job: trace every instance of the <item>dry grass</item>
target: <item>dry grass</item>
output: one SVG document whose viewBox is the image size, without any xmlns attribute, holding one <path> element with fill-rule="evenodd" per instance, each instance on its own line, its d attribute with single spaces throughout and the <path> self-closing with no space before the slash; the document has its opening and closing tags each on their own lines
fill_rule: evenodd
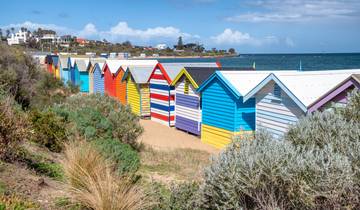
<svg viewBox="0 0 360 210">
<path fill-rule="evenodd" d="M 113 168 L 109 160 L 107 160 L 90 144 L 83 141 L 75 143 L 71 143 L 65 146 L 65 158 L 63 162 L 64 171 L 69 185 L 69 194 L 78 202 L 89 208 L 97 210 L 127 210 L 144 209 L 148 202 L 146 197 L 138 187 L 126 180 L 126 178 L 121 178 L 115 175 Z"/>
<path fill-rule="evenodd" d="M 195 180 L 197 181 L 201 179 L 204 167 L 210 163 L 210 158 L 212 154 L 207 152 L 198 150 L 190 149 L 177 149 L 165 151 L 161 150 L 157 150 L 147 147 L 140 153 L 141 157 L 141 162 L 140 173 L 146 176 L 150 176 L 151 179 L 157 179 L 162 182 L 169 183 L 173 181 L 188 181 Z"/>
</svg>

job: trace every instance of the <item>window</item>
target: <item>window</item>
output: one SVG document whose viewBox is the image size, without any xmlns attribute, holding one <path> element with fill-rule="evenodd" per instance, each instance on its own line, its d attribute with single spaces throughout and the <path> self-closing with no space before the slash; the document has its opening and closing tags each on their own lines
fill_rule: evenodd
<svg viewBox="0 0 360 210">
<path fill-rule="evenodd" d="M 184 84 L 184 94 L 189 94 L 189 81 L 186 77 L 185 79 Z"/>
<path fill-rule="evenodd" d="M 277 98 L 281 98 L 281 89 L 278 84 L 275 83 L 274 86 L 273 95 Z"/>
</svg>

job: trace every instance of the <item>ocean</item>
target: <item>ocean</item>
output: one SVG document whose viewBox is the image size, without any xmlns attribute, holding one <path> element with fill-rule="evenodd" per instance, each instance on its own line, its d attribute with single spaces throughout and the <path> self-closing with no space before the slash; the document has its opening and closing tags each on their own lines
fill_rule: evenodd
<svg viewBox="0 0 360 210">
<path fill-rule="evenodd" d="M 256 70 L 300 70 L 300 62 L 301 64 L 301 70 L 305 71 L 318 70 L 352 69 L 360 69 L 360 53 L 323 53 L 321 54 L 242 54 L 238 57 L 227 57 L 218 59 L 223 67 L 231 67 L 235 68 L 252 67 L 255 61 Z M 218 60 L 214 58 L 162 58 L 157 60 L 161 62 L 214 62 Z"/>
</svg>

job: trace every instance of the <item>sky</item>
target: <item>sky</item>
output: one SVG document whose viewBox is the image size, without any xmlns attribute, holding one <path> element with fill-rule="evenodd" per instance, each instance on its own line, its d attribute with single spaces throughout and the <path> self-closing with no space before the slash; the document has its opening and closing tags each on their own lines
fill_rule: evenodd
<svg viewBox="0 0 360 210">
<path fill-rule="evenodd" d="M 239 53 L 294 53 L 337 52 L 360 52 L 360 0 L 143 0 L 60 0 L 56 1 L 36 0 L 32 1 L 16 0 L 2 2 L 0 9 L 0 27 L 4 31 L 11 27 L 26 27 L 31 30 L 41 27 L 56 30 L 60 35 L 70 34 L 89 39 L 105 39 L 112 42 L 123 42 L 128 40 L 137 45 L 153 45 L 164 43 L 171 46 L 177 43 L 178 36 L 182 36 L 185 43 L 190 42 L 202 43 L 208 49 L 215 47 L 219 49 L 235 48 Z"/>
</svg>

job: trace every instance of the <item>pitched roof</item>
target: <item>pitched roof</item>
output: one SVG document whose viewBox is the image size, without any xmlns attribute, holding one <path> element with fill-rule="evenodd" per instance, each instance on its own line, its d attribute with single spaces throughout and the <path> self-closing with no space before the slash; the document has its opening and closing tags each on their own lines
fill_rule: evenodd
<svg viewBox="0 0 360 210">
<path fill-rule="evenodd" d="M 244 102 L 255 94 L 271 80 L 275 81 L 299 106 L 305 112 L 307 111 L 308 107 L 321 97 L 325 95 L 328 91 L 332 89 L 347 78 L 352 74 L 356 73 L 360 73 L 360 69 L 358 70 L 340 70 L 318 71 L 310 71 L 306 72 L 294 71 L 279 71 L 271 73 L 269 76 L 260 83 L 244 97 Z"/>
<path fill-rule="evenodd" d="M 99 68 L 102 74 L 103 74 L 103 69 L 105 62 L 96 62 L 94 65 L 93 69 L 90 71 L 94 72 L 97 66 Z"/>
<path fill-rule="evenodd" d="M 117 73 L 120 68 L 121 67 L 124 71 L 130 66 L 140 66 L 138 67 L 145 66 L 153 66 L 153 67 L 159 62 L 156 60 L 124 60 L 112 59 L 108 59 L 107 61 L 106 59 L 106 64 L 109 68 L 112 74 L 113 72 L 113 74 Z"/>
<path fill-rule="evenodd" d="M 60 63 L 62 66 L 62 68 L 68 68 L 68 64 L 69 60 L 68 57 L 64 57 L 60 56 Z"/>
<path fill-rule="evenodd" d="M 244 96 L 249 93 L 252 89 L 267 77 L 271 72 L 272 71 L 220 71 L 220 73 L 233 87 L 239 94 L 239 96 Z"/>
<path fill-rule="evenodd" d="M 200 63 L 161 63 L 161 65 L 164 69 L 169 77 L 169 79 L 172 81 L 168 81 L 171 83 L 173 81 L 183 68 L 188 67 L 218 67 L 218 66 L 215 62 L 211 63 L 212 62 L 207 63 L 204 62 Z"/>
<path fill-rule="evenodd" d="M 89 60 L 83 59 L 75 59 L 75 62 L 80 72 L 84 72 L 87 71 L 88 63 L 89 65 Z"/>
<path fill-rule="evenodd" d="M 184 76 L 186 76 L 190 81 L 195 88 L 197 88 L 215 72 L 215 71 L 220 70 L 218 67 L 186 67 L 181 70 L 181 71 L 172 82 L 172 85 L 174 85 Z"/>
<path fill-rule="evenodd" d="M 126 72 L 123 77 L 122 80 L 125 80 L 130 72 L 136 84 L 142 84 L 147 83 L 148 79 L 149 78 L 151 74 L 154 69 L 154 66 L 131 66 L 127 68 Z"/>
</svg>

